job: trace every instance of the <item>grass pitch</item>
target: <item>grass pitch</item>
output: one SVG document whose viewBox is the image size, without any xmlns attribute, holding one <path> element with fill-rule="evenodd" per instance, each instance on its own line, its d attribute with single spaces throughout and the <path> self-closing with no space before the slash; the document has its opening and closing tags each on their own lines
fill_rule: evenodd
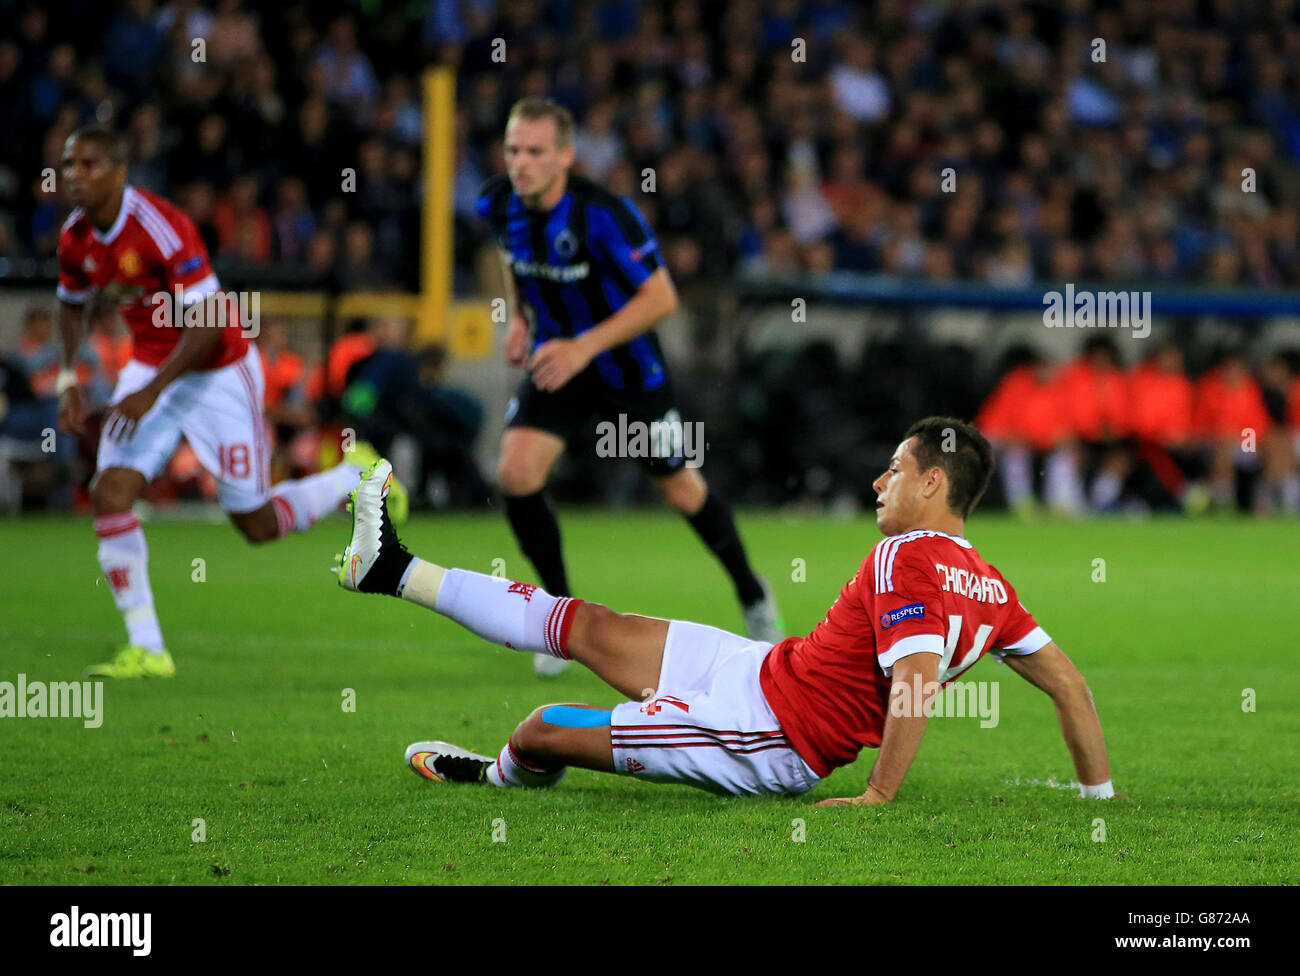
<svg viewBox="0 0 1300 976">
<path fill-rule="evenodd" d="M 614 705 L 617 695 L 579 667 L 549 682 L 533 677 L 528 656 L 497 648 L 410 604 L 343 593 L 326 571 L 348 532 L 341 518 L 269 547 L 251 548 L 226 525 L 147 524 L 155 598 L 179 675 L 174 681 L 106 683 L 103 727 L 87 730 L 78 719 L 0 718 L 0 883 L 86 884 L 457 883 L 980 883 L 1007 884 L 1296 883 L 1300 876 L 1296 813 L 1300 806 L 1300 654 L 1295 644 L 1300 581 L 1300 525 L 1293 521 L 1171 521 L 1021 524 L 977 516 L 968 527 L 973 542 L 1016 585 L 1025 604 L 1084 671 L 1096 696 L 1122 801 L 1084 802 L 1051 782 L 1070 783 L 1074 773 L 1047 697 L 988 659 L 963 678 L 1000 681 L 1000 724 L 981 730 L 976 719 L 934 719 L 897 803 L 887 808 L 816 809 L 810 801 L 862 791 L 874 750 L 800 799 L 740 799 L 577 770 L 548 793 L 433 786 L 403 768 L 402 749 L 415 739 L 444 738 L 492 754 L 530 709 L 552 700 Z M 96 564 L 90 520 L 30 519 L 0 523 L 8 570 L 0 587 L 0 681 L 78 679 L 83 665 L 105 659 L 122 637 L 121 624 Z M 580 594 L 616 608 L 740 628 L 739 614 L 724 576 L 681 520 L 667 513 L 568 512 L 561 516 L 573 583 Z M 792 631 L 809 631 L 878 537 L 873 523 L 753 514 L 740 521 L 756 567 L 772 580 Z M 500 515 L 419 518 L 403 532 L 413 551 L 453 566 L 532 577 Z M 806 582 L 792 581 L 794 560 L 804 560 Z M 355 692 L 355 712 L 342 710 L 347 688 Z M 1245 689 L 1254 689 L 1254 711 L 1243 711 Z"/>
</svg>

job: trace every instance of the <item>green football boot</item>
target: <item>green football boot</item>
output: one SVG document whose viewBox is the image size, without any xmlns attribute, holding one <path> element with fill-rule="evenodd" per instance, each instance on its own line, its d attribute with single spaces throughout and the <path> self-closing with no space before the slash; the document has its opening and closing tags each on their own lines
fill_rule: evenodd
<svg viewBox="0 0 1300 976">
<path fill-rule="evenodd" d="M 165 650 L 160 653 L 154 653 L 138 645 L 126 644 L 118 652 L 112 661 L 88 667 L 84 670 L 87 676 L 92 676 L 124 679 L 149 677 L 170 678 L 175 677 L 175 665 L 170 653 Z"/>
</svg>

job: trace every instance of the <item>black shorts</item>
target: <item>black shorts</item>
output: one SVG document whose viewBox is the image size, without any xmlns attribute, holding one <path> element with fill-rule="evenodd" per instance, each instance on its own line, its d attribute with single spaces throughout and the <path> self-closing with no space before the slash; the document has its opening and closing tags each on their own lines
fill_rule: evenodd
<svg viewBox="0 0 1300 976">
<path fill-rule="evenodd" d="M 621 390 L 608 387 L 588 368 L 556 392 L 540 391 L 530 377 L 525 377 L 506 409 L 506 428 L 537 428 L 561 437 L 570 450 L 589 450 L 598 458 L 632 457 L 650 476 L 665 477 L 690 466 L 697 466 L 703 455 L 702 437 L 695 436 L 701 425 L 686 423 L 681 416 L 669 380 L 659 387 L 647 390 Z"/>
</svg>

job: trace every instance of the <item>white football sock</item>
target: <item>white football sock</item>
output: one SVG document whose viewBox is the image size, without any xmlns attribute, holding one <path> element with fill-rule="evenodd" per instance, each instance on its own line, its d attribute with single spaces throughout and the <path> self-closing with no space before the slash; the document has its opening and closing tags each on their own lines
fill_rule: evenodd
<svg viewBox="0 0 1300 976">
<path fill-rule="evenodd" d="M 554 597 L 534 585 L 460 569 L 444 569 L 414 558 L 398 588 L 397 595 L 445 615 L 488 641 L 516 650 L 568 659 L 566 646 L 574 615 L 582 600 L 566 597 Z"/>
<path fill-rule="evenodd" d="M 1280 492 L 1281 503 L 1284 510 L 1292 515 L 1300 511 L 1300 477 L 1292 473 L 1286 475 L 1281 483 Z"/>
<path fill-rule="evenodd" d="M 1073 452 L 1065 448 L 1055 449 L 1048 457 L 1045 466 L 1045 496 L 1049 506 L 1070 514 L 1077 514 L 1083 509 L 1083 498 L 1082 489 Z"/>
<path fill-rule="evenodd" d="M 548 767 L 523 759 L 513 745 L 513 741 L 508 741 L 499 754 L 496 762 L 487 768 L 486 778 L 493 785 L 504 788 L 512 787 L 541 788 L 554 786 L 564 778 L 567 769 L 564 765 L 558 768 Z"/>
<path fill-rule="evenodd" d="M 360 468 L 351 463 L 341 463 L 333 468 L 301 479 L 282 482 L 274 486 L 271 499 L 275 509 L 280 537 L 291 531 L 305 531 L 320 518 L 335 509 L 358 484 L 362 473 Z"/>
<path fill-rule="evenodd" d="M 1014 506 L 1032 497 L 1032 484 L 1031 453 L 1025 445 L 1015 444 L 1005 448 L 1001 460 L 1001 469 L 1008 503 Z"/>
<path fill-rule="evenodd" d="M 1120 498 L 1123 485 L 1122 480 L 1116 472 L 1102 470 L 1095 479 L 1091 490 L 1091 503 L 1094 510 L 1101 511 L 1109 508 Z"/>
<path fill-rule="evenodd" d="M 138 645 L 156 654 L 161 654 L 165 647 L 155 609 L 148 574 L 148 550 L 143 531 L 135 514 L 129 511 L 98 516 L 94 521 L 95 530 L 99 538 L 98 561 L 113 591 L 115 603 L 124 616 L 130 643 Z"/>
</svg>

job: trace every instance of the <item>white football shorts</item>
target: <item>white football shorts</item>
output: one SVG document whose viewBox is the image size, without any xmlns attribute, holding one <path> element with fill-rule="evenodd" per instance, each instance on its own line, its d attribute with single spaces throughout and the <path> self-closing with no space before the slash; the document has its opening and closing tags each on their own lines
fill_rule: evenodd
<svg viewBox="0 0 1300 976">
<path fill-rule="evenodd" d="M 165 388 L 149 411 L 142 417 L 130 439 L 111 441 L 105 429 L 99 440 L 97 470 L 120 466 L 138 471 L 151 482 L 165 467 L 183 435 L 187 439 L 201 463 L 217 479 L 219 503 L 229 513 L 244 513 L 261 507 L 269 499 L 270 465 L 269 445 L 263 412 L 264 382 L 260 356 L 251 343 L 245 357 L 218 369 L 185 373 Z M 132 359 L 121 371 L 110 403 L 144 387 L 159 369 Z"/>
<path fill-rule="evenodd" d="M 752 640 L 709 626 L 673 619 L 669 627 L 657 690 L 643 702 L 626 702 L 613 708 L 611 733 L 615 771 L 648 780 L 685 783 L 719 794 L 772 794 L 801 793 L 815 787 L 821 779 L 790 746 L 760 687 L 760 664 L 773 645 Z"/>
</svg>

